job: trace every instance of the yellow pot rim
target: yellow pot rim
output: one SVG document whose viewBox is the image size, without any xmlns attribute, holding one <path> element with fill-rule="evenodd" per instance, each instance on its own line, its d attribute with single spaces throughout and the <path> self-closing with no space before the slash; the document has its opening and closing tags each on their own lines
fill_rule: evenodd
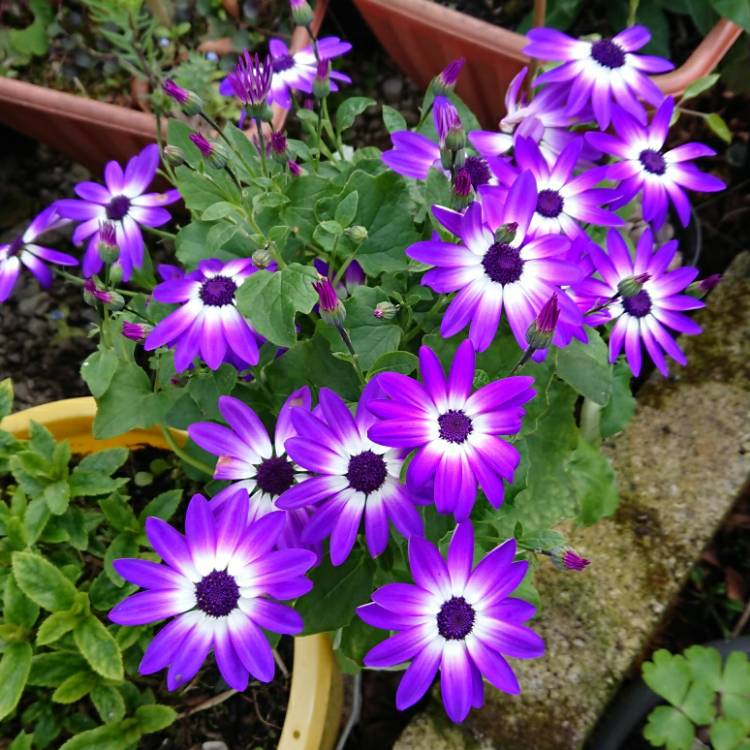
<svg viewBox="0 0 750 750">
<path fill-rule="evenodd" d="M 327 634 L 318 634 L 294 638 L 294 661 L 289 700 L 278 750 L 331 750 L 338 732 L 342 706 L 341 676 Z M 52 402 L 24 410 L 8 416 L 0 422 L 0 428 L 23 440 L 28 437 L 32 420 L 43 425 L 59 440 L 68 440 L 73 453 L 87 453 L 113 447 L 134 448 L 144 446 L 169 449 L 160 428 L 136 429 L 110 439 L 98 440 L 92 436 L 92 425 L 96 412 L 96 401 L 89 396 Z M 187 439 L 185 431 L 171 430 L 178 443 Z"/>
</svg>

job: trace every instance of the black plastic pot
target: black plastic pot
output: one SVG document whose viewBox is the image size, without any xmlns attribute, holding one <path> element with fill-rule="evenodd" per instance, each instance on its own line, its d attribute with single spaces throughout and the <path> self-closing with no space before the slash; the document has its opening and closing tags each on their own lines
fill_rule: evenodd
<svg viewBox="0 0 750 750">
<path fill-rule="evenodd" d="M 641 678 L 621 690 L 609 706 L 595 728 L 587 744 L 588 750 L 620 750 L 625 742 L 644 721 L 653 708 L 665 701 L 651 690 Z M 734 651 L 740 651 L 750 654 L 750 636 L 744 636 L 733 640 L 708 642 L 705 646 L 717 648 L 724 658 Z"/>
</svg>

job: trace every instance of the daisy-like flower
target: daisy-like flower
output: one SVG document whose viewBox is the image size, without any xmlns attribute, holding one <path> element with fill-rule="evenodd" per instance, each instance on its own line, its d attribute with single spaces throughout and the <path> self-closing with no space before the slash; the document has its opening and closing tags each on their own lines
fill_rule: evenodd
<svg viewBox="0 0 750 750">
<path fill-rule="evenodd" d="M 441 694 L 446 713 L 453 722 L 463 721 L 471 709 L 482 707 L 484 700 L 483 677 L 498 690 L 514 695 L 522 691 L 506 656 L 524 659 L 537 658 L 544 653 L 544 641 L 525 624 L 535 613 L 535 606 L 510 596 L 519 586 L 527 573 L 528 562 L 514 561 L 516 546 L 514 539 L 507 541 L 490 552 L 474 567 L 474 537 L 471 523 L 458 524 L 451 539 L 445 561 L 433 543 L 414 536 L 409 543 L 409 562 L 414 583 L 388 583 L 372 593 L 373 602 L 359 607 L 356 614 L 374 628 L 397 632 L 371 649 L 363 658 L 367 667 L 385 668 L 409 662 L 396 693 L 396 706 L 400 711 L 412 706 L 427 692 L 439 669 Z"/>
<path fill-rule="evenodd" d="M 391 134 L 393 148 L 384 152 L 381 157 L 384 163 L 395 172 L 411 179 L 422 180 L 426 179 L 432 167 L 442 169 L 439 145 L 427 137 L 417 132 L 405 131 L 396 131 Z"/>
<path fill-rule="evenodd" d="M 377 382 L 389 399 L 374 399 L 369 404 L 369 409 L 381 419 L 368 430 L 369 438 L 379 444 L 416 452 L 407 468 L 407 484 L 415 490 L 426 487 L 434 479 L 434 498 L 436 509 L 441 513 L 453 513 L 457 521 L 466 520 L 471 513 L 479 484 L 492 505 L 499 508 L 504 498 L 503 479 L 510 483 L 520 459 L 518 450 L 497 436 L 515 434 L 520 430 L 524 411 L 523 405 L 535 396 L 532 378 L 521 376 L 499 379 L 474 392 L 475 352 L 470 341 L 464 340 L 458 348 L 447 379 L 437 357 L 431 349 L 423 345 L 419 352 L 421 383 L 399 373 L 382 373 Z"/>
<path fill-rule="evenodd" d="M 115 224 L 117 244 L 120 251 L 119 261 L 123 272 L 123 280 L 127 281 L 132 277 L 133 269 L 142 267 L 144 254 L 144 243 L 140 226 L 158 227 L 167 223 L 172 217 L 164 207 L 180 199 L 178 190 L 170 190 L 165 193 L 146 193 L 147 188 L 153 180 L 159 164 L 159 150 L 157 144 L 150 144 L 129 161 L 124 171 L 116 161 L 111 161 L 106 165 L 104 174 L 105 186 L 92 182 L 80 182 L 73 189 L 81 199 L 63 199 L 56 202 L 57 211 L 64 217 L 81 222 L 72 235 L 75 244 L 80 245 L 88 240 L 82 266 L 84 275 L 88 277 L 102 270 L 103 262 L 97 251 L 101 222 L 108 220 Z"/>
<path fill-rule="evenodd" d="M 674 100 L 668 96 L 658 108 L 649 127 L 644 126 L 623 110 L 615 110 L 613 122 L 617 136 L 600 133 L 590 133 L 585 136 L 595 147 L 621 160 L 608 166 L 608 178 L 622 181 L 619 188 L 620 197 L 612 205 L 616 207 L 628 203 L 638 192 L 642 191 L 643 217 L 657 229 L 663 224 L 671 201 L 683 226 L 687 226 L 690 220 L 691 210 L 685 189 L 701 192 L 713 192 L 723 190 L 726 185 L 716 177 L 701 172 L 690 162 L 699 157 L 715 155 L 715 151 L 707 146 L 696 142 L 686 143 L 668 151 L 664 149 L 674 108 Z"/>
<path fill-rule="evenodd" d="M 405 250 L 409 257 L 437 267 L 425 274 L 421 282 L 439 293 L 458 292 L 446 310 L 441 325 L 441 333 L 446 339 L 470 324 L 469 336 L 477 351 L 483 351 L 489 347 L 497 331 L 503 308 L 519 347 L 526 349 L 526 330 L 547 301 L 561 286 L 578 281 L 581 271 L 564 260 L 571 243 L 565 236 L 552 234 L 533 238 L 527 232 L 538 201 L 534 177 L 527 171 L 520 174 L 509 191 L 491 186 L 480 187 L 481 203 L 473 202 L 463 214 L 436 206 L 432 212 L 445 228 L 460 238 L 461 244 L 457 245 L 435 239 L 416 243 Z M 566 316 L 571 309 L 566 307 L 561 309 Z"/>
<path fill-rule="evenodd" d="M 73 267 L 79 263 L 75 258 L 65 253 L 38 244 L 36 240 L 46 232 L 68 223 L 66 219 L 61 218 L 54 204 L 35 217 L 23 233 L 10 243 L 0 245 L 0 302 L 6 301 L 11 295 L 23 265 L 34 275 L 42 288 L 50 288 L 54 275 L 46 263 Z"/>
<path fill-rule="evenodd" d="M 164 345 L 170 345 L 175 349 L 174 364 L 178 373 L 188 368 L 199 353 L 208 366 L 215 371 L 229 356 L 229 361 L 237 361 L 247 366 L 257 364 L 259 353 L 254 331 L 235 305 L 235 293 L 244 280 L 256 270 L 250 259 L 237 259 L 224 263 L 215 259 L 207 259 L 200 262 L 196 271 L 163 282 L 154 288 L 153 296 L 156 301 L 164 303 L 181 303 L 181 307 L 159 322 L 146 340 L 144 347 L 148 352 Z"/>
<path fill-rule="evenodd" d="M 605 130 L 610 123 L 613 101 L 644 123 L 645 112 L 638 98 L 644 99 L 651 105 L 658 106 L 665 96 L 646 74 L 662 73 L 674 68 L 673 64 L 660 57 L 633 54 L 650 41 L 651 35 L 647 28 L 636 24 L 620 32 L 611 39 L 603 39 L 594 42 L 575 39 L 558 30 L 546 28 L 531 29 L 527 34 L 530 42 L 524 50 L 527 55 L 547 61 L 562 61 L 562 64 L 544 73 L 534 80 L 535 86 L 551 83 L 564 85 L 567 96 L 566 115 L 577 115 L 589 103 L 600 129 Z"/>
<path fill-rule="evenodd" d="M 299 91 L 312 96 L 313 90 L 313 82 L 315 78 L 318 64 L 312 46 L 308 46 L 293 55 L 284 42 L 273 38 L 269 43 L 272 73 L 269 91 L 266 100 L 268 104 L 277 104 L 286 110 L 292 108 L 292 91 Z M 342 41 L 337 37 L 326 37 L 317 40 L 318 54 L 321 60 L 329 60 L 340 56 L 351 50 L 351 44 Z M 331 71 L 329 75 L 331 91 L 338 91 L 336 82 L 350 83 L 351 79 L 343 73 Z M 235 94 L 228 76 L 220 85 L 220 92 L 227 97 Z"/>
<path fill-rule="evenodd" d="M 366 406 L 379 393 L 378 380 L 374 378 L 363 391 L 354 417 L 340 397 L 325 387 L 321 389 L 318 416 L 303 409 L 293 409 L 290 415 L 298 436 L 286 440 L 286 450 L 291 459 L 315 475 L 290 489 L 277 503 L 280 508 L 291 509 L 314 505 L 312 517 L 301 537 L 305 543 L 317 543 L 330 536 L 330 554 L 332 565 L 340 565 L 347 559 L 355 542 L 363 517 L 367 547 L 372 557 L 376 557 L 384 551 L 388 542 L 389 520 L 404 537 L 422 533 L 422 522 L 410 495 L 399 479 L 403 462 L 403 451 L 390 449 L 368 438 L 367 431 L 376 419 Z"/>
<path fill-rule="evenodd" d="M 249 494 L 249 522 L 278 510 L 277 500 L 304 477 L 300 469 L 287 457 L 285 442 L 296 434 L 290 418 L 290 410 L 298 407 L 309 411 L 311 399 L 309 388 L 305 386 L 289 396 L 280 411 L 276 424 L 273 443 L 265 427 L 251 407 L 238 399 L 228 396 L 221 396 L 218 401 L 218 408 L 228 427 L 209 422 L 194 423 L 187 428 L 190 438 L 203 449 L 219 457 L 213 476 L 215 480 L 230 480 L 230 484 L 215 495 L 210 503 L 214 511 L 219 510 L 241 489 Z M 287 522 L 279 542 L 286 547 L 302 547 L 301 534 L 308 520 L 308 512 L 304 509 L 287 512 Z"/>
<path fill-rule="evenodd" d="M 677 241 L 670 241 L 655 250 L 652 230 L 646 230 L 639 239 L 633 258 L 625 242 L 618 232 L 610 230 L 607 236 L 607 254 L 596 245 L 590 246 L 589 253 L 601 280 L 591 279 L 581 283 L 579 292 L 590 295 L 593 300 L 612 299 L 607 309 L 610 319 L 615 322 L 609 337 L 610 361 L 614 363 L 624 346 L 627 361 L 634 375 L 640 375 L 642 364 L 642 344 L 658 369 L 665 376 L 669 375 L 664 353 L 682 365 L 687 365 L 686 357 L 674 339 L 672 331 L 690 335 L 700 334 L 701 329 L 698 324 L 682 313 L 705 306 L 702 301 L 683 293 L 698 274 L 698 270 L 691 267 L 681 267 L 671 271 L 667 270 L 678 248 Z"/>
<path fill-rule="evenodd" d="M 541 90 L 529 103 L 523 99 L 523 81 L 528 72 L 528 68 L 523 68 L 514 78 L 508 88 L 505 98 L 506 114 L 499 124 L 499 131 L 470 131 L 468 135 L 469 142 L 485 159 L 492 160 L 508 152 L 513 146 L 516 137 L 527 137 L 538 143 L 543 154 L 548 161 L 553 162 L 569 142 L 581 137 L 568 129 L 576 122 L 576 118 L 564 113 L 564 92 L 556 87 L 548 87 Z M 589 160 L 595 158 L 594 149 L 588 149 L 582 156 Z"/>
<path fill-rule="evenodd" d="M 574 171 L 579 161 L 583 143 L 580 138 L 570 142 L 553 162 L 547 163 L 539 147 L 531 138 L 517 137 L 515 144 L 515 160 L 520 170 L 529 172 L 534 176 L 538 193 L 536 206 L 529 225 L 529 233 L 535 236 L 547 234 L 564 234 L 573 240 L 584 231 L 578 222 L 604 226 L 622 226 L 622 219 L 612 212 L 602 208 L 600 204 L 613 200 L 618 195 L 614 190 L 594 187 L 607 177 L 607 167 L 590 168 L 574 177 Z M 519 174 L 509 167 L 501 177 L 511 186 Z"/>
<path fill-rule="evenodd" d="M 167 689 L 175 690 L 192 679 L 212 650 L 221 675 L 230 686 L 239 691 L 245 690 L 250 676 L 263 682 L 271 682 L 275 669 L 272 650 L 261 628 L 278 633 L 294 635 L 303 631 L 302 617 L 294 610 L 271 599 L 293 599 L 309 591 L 313 584 L 303 575 L 315 562 L 315 555 L 308 550 L 294 549 L 272 551 L 284 527 L 284 514 L 270 514 L 251 524 L 247 522 L 247 494 L 240 491 L 229 501 L 223 514 L 216 518 L 203 496 L 194 495 L 187 508 L 184 536 L 164 521 L 154 517 L 147 518 L 145 529 L 147 537 L 164 564 L 138 559 L 118 559 L 113 562 L 115 570 L 128 581 L 146 589 L 126 598 L 111 610 L 109 618 L 118 625 L 137 626 L 175 617 L 153 637 L 138 668 L 141 674 L 152 674 L 168 666 Z"/>
</svg>

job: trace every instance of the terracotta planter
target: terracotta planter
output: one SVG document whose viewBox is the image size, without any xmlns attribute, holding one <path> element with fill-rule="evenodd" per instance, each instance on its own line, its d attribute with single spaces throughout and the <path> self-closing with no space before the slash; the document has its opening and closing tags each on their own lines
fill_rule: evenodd
<svg viewBox="0 0 750 750">
<path fill-rule="evenodd" d="M 152 115 L 138 110 L 99 101 L 0 76 L 0 123 L 11 127 L 64 153 L 97 173 L 111 158 L 123 162 L 155 139 L 156 123 Z M 290 47 L 294 53 L 310 42 L 306 29 L 298 28 L 293 34 Z M 327 10 L 328 0 L 318 0 L 312 26 L 317 33 Z M 274 128 L 282 128 L 286 118 L 286 110 L 274 108 Z"/>
<path fill-rule="evenodd" d="M 355 4 L 381 43 L 405 73 L 422 89 L 451 60 L 462 57 L 467 61 L 456 88 L 458 93 L 486 127 L 495 127 L 504 113 L 504 92 L 514 76 L 529 61 L 522 51 L 527 42 L 525 37 L 455 10 L 441 6 L 431 0 L 354 0 Z M 741 33 L 741 28 L 722 18 L 680 68 L 654 79 L 666 94 L 679 94 L 693 81 L 711 72 Z"/>
<path fill-rule="evenodd" d="M 341 677 L 327 634 L 294 638 L 294 662 L 289 701 L 278 750 L 331 750 L 338 734 L 342 705 Z M 58 440 L 67 439 L 73 452 L 80 454 L 120 446 L 132 449 L 146 445 L 158 448 L 168 448 L 167 444 L 159 428 L 135 430 L 108 440 L 97 440 L 90 434 L 97 407 L 93 398 L 84 397 L 63 400 L 28 409 L 12 415 L 0 422 L 0 429 L 10 432 L 20 438 L 28 438 L 31 420 L 47 427 Z M 187 438 L 183 431 L 173 431 L 174 438 L 180 442 Z"/>
</svg>

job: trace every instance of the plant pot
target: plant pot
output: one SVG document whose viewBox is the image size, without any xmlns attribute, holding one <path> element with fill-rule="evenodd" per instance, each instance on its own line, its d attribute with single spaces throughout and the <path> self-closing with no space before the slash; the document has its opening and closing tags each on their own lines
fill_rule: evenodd
<svg viewBox="0 0 750 750">
<path fill-rule="evenodd" d="M 288 705 L 278 750 L 331 750 L 338 732 L 342 707 L 341 676 L 327 635 L 319 634 L 294 638 L 294 664 Z M 137 429 L 111 439 L 98 440 L 93 437 L 91 430 L 96 411 L 96 402 L 91 396 L 57 401 L 28 409 L 9 416 L 0 422 L 0 429 L 10 432 L 19 438 L 29 438 L 30 422 L 35 421 L 47 427 L 58 440 L 67 439 L 73 453 L 82 454 L 113 447 L 124 447 L 135 449 L 146 445 L 157 448 L 169 448 L 159 428 Z M 184 442 L 187 433 L 174 430 L 173 435 L 178 442 Z"/>
<path fill-rule="evenodd" d="M 527 43 L 526 37 L 438 4 L 432 0 L 354 0 L 355 4 L 378 39 L 398 65 L 419 87 L 424 88 L 439 71 L 451 60 L 462 57 L 467 61 L 457 84 L 457 92 L 485 127 L 495 127 L 504 113 L 504 93 L 511 80 L 529 60 L 522 52 Z M 666 94 L 679 94 L 692 82 L 711 72 L 741 33 L 741 28 L 722 18 L 679 69 L 653 78 Z"/>
<path fill-rule="evenodd" d="M 600 720 L 587 744 L 592 750 L 619 750 L 633 733 L 645 720 L 653 708 L 664 702 L 663 698 L 652 691 L 642 679 L 638 680 L 621 691 L 610 705 Z M 718 649 L 723 659 L 736 650 L 750 654 L 750 635 L 730 640 L 713 641 L 703 645 Z"/>
<path fill-rule="evenodd" d="M 25 82 L 0 76 L 0 122 L 56 149 L 95 172 L 99 172 L 106 162 L 113 159 L 124 162 L 155 139 L 156 121 L 153 115 L 139 110 L 107 103 Z M 296 28 L 293 34 L 290 46 L 292 52 L 296 52 L 310 42 L 305 28 Z M 328 0 L 318 0 L 312 26 L 317 34 L 327 10 Z M 285 110 L 274 106 L 274 129 L 283 127 L 287 114 Z"/>
</svg>

